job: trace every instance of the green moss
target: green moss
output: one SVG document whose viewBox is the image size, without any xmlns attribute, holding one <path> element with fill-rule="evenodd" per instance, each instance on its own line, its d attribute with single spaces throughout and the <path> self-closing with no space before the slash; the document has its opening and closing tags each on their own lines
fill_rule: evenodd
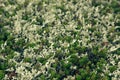
<svg viewBox="0 0 120 80">
<path fill-rule="evenodd" d="M 79 55 L 83 53 L 87 52 L 87 47 L 83 46 L 77 46 L 76 49 L 78 51 Z"/>
<path fill-rule="evenodd" d="M 107 57 L 107 49 L 102 49 L 104 50 L 101 50 L 98 54 L 100 57 L 105 58 Z"/>
<path fill-rule="evenodd" d="M 76 29 L 79 30 L 81 29 L 81 26 L 78 25 Z"/>
<path fill-rule="evenodd" d="M 3 14 L 4 10 L 3 8 L 0 8 L 0 14 Z"/>
<path fill-rule="evenodd" d="M 0 70 L 4 70 L 7 69 L 8 65 L 8 62 L 3 60 L 0 60 Z"/>
<path fill-rule="evenodd" d="M 62 60 L 65 56 L 65 55 L 61 50 L 57 50 L 54 57 L 60 59 L 58 60 Z"/>
<path fill-rule="evenodd" d="M 82 80 L 82 77 L 80 75 L 76 75 L 76 80 Z"/>
<path fill-rule="evenodd" d="M 115 31 L 115 27 L 111 27 L 108 32 L 111 33 Z"/>
<path fill-rule="evenodd" d="M 95 55 L 98 55 L 98 49 L 94 49 L 93 47 L 92 53 Z"/>
<path fill-rule="evenodd" d="M 109 68 L 110 72 L 114 72 L 117 68 L 117 66 L 110 66 Z"/>
<path fill-rule="evenodd" d="M 92 80 L 96 80 L 96 73 L 94 72 L 92 72 L 90 78 Z"/>
<path fill-rule="evenodd" d="M 35 43 L 29 43 L 25 46 L 27 47 L 31 47 L 33 48 L 37 45 Z"/>
<path fill-rule="evenodd" d="M 65 5 L 62 4 L 61 6 L 56 6 L 56 9 L 60 9 L 61 11 L 65 13 L 67 10 L 65 9 Z"/>
<path fill-rule="evenodd" d="M 71 46 L 67 49 L 69 49 L 69 55 L 73 54 L 77 52 L 74 48 L 74 47 Z"/>
<path fill-rule="evenodd" d="M 7 60 L 14 58 L 15 54 L 13 52 L 9 54 L 8 54 L 6 59 L 9 59 Z"/>
<path fill-rule="evenodd" d="M 8 41 L 8 43 L 11 49 L 18 52 L 22 53 L 24 49 L 25 47 L 26 49 L 26 44 L 28 43 L 26 43 L 24 38 L 21 38 L 17 41 L 14 40 L 14 39 L 10 41 Z"/>
<path fill-rule="evenodd" d="M 71 56 L 68 61 L 69 61 L 74 64 L 76 64 L 74 65 L 78 64 L 79 59 L 78 56 L 73 54 L 72 56 L 71 54 Z"/>
<path fill-rule="evenodd" d="M 44 19 L 40 16 L 41 17 L 37 17 L 36 20 L 37 21 L 36 24 L 39 25 L 43 25 Z"/>
<path fill-rule="evenodd" d="M 65 63 L 64 66 L 66 69 L 71 69 L 69 68 L 73 65 L 69 62 L 67 63 Z"/>
<path fill-rule="evenodd" d="M 60 43 L 56 42 L 53 44 L 53 46 L 55 49 L 60 47 Z"/>
<path fill-rule="evenodd" d="M 66 69 L 65 68 L 64 72 L 67 76 L 68 75 L 70 74 L 70 70 Z"/>
<path fill-rule="evenodd" d="M 18 46 L 23 47 L 25 44 L 25 39 L 24 38 L 20 38 L 16 43 L 16 45 L 20 45 Z"/>
<path fill-rule="evenodd" d="M 46 80 L 46 79 L 45 75 L 41 75 L 40 78 L 42 80 Z"/>
<path fill-rule="evenodd" d="M 81 67 L 85 65 L 87 65 L 87 64 L 89 60 L 87 56 L 80 58 L 78 62 L 79 62 L 79 64 Z"/>
<path fill-rule="evenodd" d="M 31 58 L 26 57 L 26 59 L 25 57 L 23 61 L 26 62 L 31 62 Z"/>
<path fill-rule="evenodd" d="M 37 59 L 38 61 L 44 65 L 47 61 L 46 62 L 46 58 L 43 58 L 41 57 Z"/>
<path fill-rule="evenodd" d="M 82 69 L 79 69 L 79 73 L 80 73 L 82 79 L 80 80 L 86 80 L 87 76 L 89 76 L 89 75 L 86 70 Z"/>
<path fill-rule="evenodd" d="M 69 43 L 73 40 L 71 36 L 65 36 L 64 39 L 65 41 L 69 42 Z"/>
<path fill-rule="evenodd" d="M 120 1 L 114 0 L 113 0 L 111 5 L 109 6 L 113 8 L 112 9 L 114 10 L 114 13 L 120 13 L 119 5 L 120 7 L 119 2 Z"/>
<path fill-rule="evenodd" d="M 102 36 L 102 33 L 100 32 L 96 32 L 94 33 L 96 37 L 97 36 L 99 38 L 103 37 Z"/>
<path fill-rule="evenodd" d="M 8 0 L 9 4 L 14 5 L 16 4 L 16 1 L 14 0 Z"/>
<path fill-rule="evenodd" d="M 45 39 L 42 39 L 41 42 L 42 44 L 48 47 L 52 44 L 49 43 L 49 40 Z"/>
<path fill-rule="evenodd" d="M 107 64 L 106 60 L 103 58 L 102 57 L 98 63 L 98 66 L 101 68 L 103 68 L 103 64 Z"/>
<path fill-rule="evenodd" d="M 24 14 L 22 18 L 24 20 L 28 20 L 28 18 L 29 18 L 27 14 Z"/>
<path fill-rule="evenodd" d="M 2 80 L 4 78 L 5 74 L 3 70 L 0 70 L 0 80 Z"/>
<path fill-rule="evenodd" d="M 42 35 L 44 30 L 42 29 L 38 29 L 37 32 L 39 35 Z"/>
<path fill-rule="evenodd" d="M 102 80 L 111 80 L 108 76 L 104 76 L 103 78 L 102 76 Z"/>
<path fill-rule="evenodd" d="M 51 78 L 55 78 L 57 73 L 55 72 L 57 71 L 51 70 L 50 74 L 51 72 Z"/>
<path fill-rule="evenodd" d="M 7 31 L 7 29 L 2 28 L 0 31 L 1 35 L 0 36 L 0 41 L 5 41 L 9 38 L 7 37 L 11 34 Z"/>
<path fill-rule="evenodd" d="M 89 31 L 94 32 L 96 29 L 96 27 L 91 27 L 93 28 L 88 28 Z"/>
<path fill-rule="evenodd" d="M 51 67 L 56 68 L 57 66 L 57 62 L 51 65 L 53 66 Z"/>
</svg>

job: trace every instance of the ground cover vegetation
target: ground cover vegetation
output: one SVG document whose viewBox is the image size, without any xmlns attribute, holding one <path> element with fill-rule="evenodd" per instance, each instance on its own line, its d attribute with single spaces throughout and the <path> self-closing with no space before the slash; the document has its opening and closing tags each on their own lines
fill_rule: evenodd
<svg viewBox="0 0 120 80">
<path fill-rule="evenodd" d="M 0 80 L 119 80 L 120 78 L 120 0 L 0 0 Z"/>
</svg>

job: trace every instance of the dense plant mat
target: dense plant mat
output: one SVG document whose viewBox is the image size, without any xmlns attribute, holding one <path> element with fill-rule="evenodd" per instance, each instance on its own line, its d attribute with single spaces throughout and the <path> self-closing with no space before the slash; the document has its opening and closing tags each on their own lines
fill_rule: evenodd
<svg viewBox="0 0 120 80">
<path fill-rule="evenodd" d="M 120 78 L 120 0 L 0 0 L 0 80 L 119 80 Z"/>
</svg>

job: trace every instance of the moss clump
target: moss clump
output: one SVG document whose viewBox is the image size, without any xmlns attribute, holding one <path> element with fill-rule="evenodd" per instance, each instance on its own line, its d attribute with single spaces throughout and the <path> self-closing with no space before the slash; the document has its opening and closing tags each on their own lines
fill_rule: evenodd
<svg viewBox="0 0 120 80">
<path fill-rule="evenodd" d="M 26 62 L 31 62 L 31 58 L 27 57 L 25 57 L 23 61 Z"/>
<path fill-rule="evenodd" d="M 5 74 L 3 70 L 0 70 L 0 80 L 2 80 L 4 78 Z"/>
<path fill-rule="evenodd" d="M 41 57 L 37 59 L 38 61 L 44 65 L 47 61 L 46 58 Z"/>
<path fill-rule="evenodd" d="M 115 71 L 117 68 L 117 66 L 110 66 L 109 69 L 111 73 Z"/>
</svg>

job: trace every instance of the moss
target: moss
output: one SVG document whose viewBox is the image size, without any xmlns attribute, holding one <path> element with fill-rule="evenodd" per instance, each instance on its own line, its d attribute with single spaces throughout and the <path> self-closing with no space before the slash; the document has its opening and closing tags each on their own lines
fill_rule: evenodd
<svg viewBox="0 0 120 80">
<path fill-rule="evenodd" d="M 35 23 L 38 25 L 43 25 L 44 19 L 43 20 L 42 16 L 38 17 L 36 19 L 37 22 Z"/>
<path fill-rule="evenodd" d="M 59 59 L 57 60 L 62 60 L 65 56 L 65 55 L 61 50 L 57 50 L 54 57 L 57 58 Z"/>
<path fill-rule="evenodd" d="M 56 42 L 53 44 L 53 46 L 55 49 L 60 47 L 60 43 Z"/>
<path fill-rule="evenodd" d="M 29 18 L 28 14 L 27 13 L 26 11 L 25 13 L 23 13 L 22 19 L 24 20 L 28 20 Z"/>
<path fill-rule="evenodd" d="M 81 76 L 81 80 L 86 80 L 86 79 L 89 75 L 87 71 L 83 69 L 79 69 L 79 72 Z"/>
<path fill-rule="evenodd" d="M 78 64 L 79 59 L 78 56 L 73 54 L 74 55 L 70 55 L 72 56 L 67 60 L 69 61 L 73 64 L 75 65 Z"/>
<path fill-rule="evenodd" d="M 3 8 L 0 8 L 0 14 L 3 14 L 4 10 Z"/>
<path fill-rule="evenodd" d="M 92 72 L 90 78 L 92 80 L 96 80 L 96 73 L 94 72 Z"/>
<path fill-rule="evenodd" d="M 73 64 L 69 62 L 64 64 L 65 69 L 68 69 L 69 70 L 72 65 Z"/>
<path fill-rule="evenodd" d="M 5 74 L 3 70 L 0 70 L 0 79 L 2 80 L 4 78 Z"/>
<path fill-rule="evenodd" d="M 26 57 L 26 59 L 25 57 L 23 61 L 26 62 L 31 62 L 31 58 Z"/>
<path fill-rule="evenodd" d="M 75 48 L 71 46 L 67 49 L 69 49 L 69 55 L 76 53 L 78 52 L 74 49 Z"/>
<path fill-rule="evenodd" d="M 42 39 L 41 42 L 42 44 L 48 47 L 52 44 L 49 43 L 49 40 L 45 39 Z"/>
<path fill-rule="evenodd" d="M 108 76 L 104 76 L 103 78 L 102 76 L 102 80 L 111 80 Z"/>
<path fill-rule="evenodd" d="M 42 35 L 44 30 L 42 29 L 38 29 L 37 32 L 39 35 Z"/>
<path fill-rule="evenodd" d="M 76 75 L 76 80 L 82 80 L 82 77 L 80 75 Z"/>
<path fill-rule="evenodd" d="M 115 71 L 117 68 L 117 66 L 110 66 L 109 69 L 111 73 Z"/>
<path fill-rule="evenodd" d="M 65 75 L 69 75 L 70 74 L 70 70 L 66 69 L 64 71 Z"/>
<path fill-rule="evenodd" d="M 112 3 L 114 3 L 110 5 L 110 8 L 111 6 L 114 11 L 114 13 L 120 13 L 119 5 L 120 7 L 119 1 L 113 0 Z"/>
<path fill-rule="evenodd" d="M 101 58 L 99 62 L 100 63 L 99 67 L 102 67 L 104 65 L 102 64 L 107 64 L 107 63 L 106 59 L 102 58 Z"/>
<path fill-rule="evenodd" d="M 112 43 L 115 37 L 116 36 L 112 36 L 108 35 L 108 38 L 107 38 L 110 43 Z"/>
<path fill-rule="evenodd" d="M 115 31 L 115 27 L 111 27 L 108 32 L 111 33 Z"/>
<path fill-rule="evenodd" d="M 96 29 L 96 27 L 91 27 L 93 28 L 88 28 L 88 31 L 94 32 Z"/>
<path fill-rule="evenodd" d="M 16 4 L 16 1 L 14 0 L 8 0 L 9 4 L 14 5 Z"/>
<path fill-rule="evenodd" d="M 71 36 L 65 36 L 64 39 L 65 41 L 69 42 L 69 43 L 73 40 Z"/>
<path fill-rule="evenodd" d="M 44 65 L 47 61 L 46 62 L 46 58 L 43 58 L 41 57 L 37 59 L 38 61 Z"/>
<path fill-rule="evenodd" d="M 83 53 L 83 55 L 86 51 L 87 53 L 87 47 L 83 46 L 77 46 L 76 49 L 77 50 L 79 55 Z"/>
<path fill-rule="evenodd" d="M 0 36 L 0 41 L 6 41 L 8 38 L 10 34 L 7 29 L 3 29 L 3 27 L 0 31 L 1 35 Z"/>
<path fill-rule="evenodd" d="M 67 10 L 65 9 L 65 5 L 62 4 L 61 6 L 56 6 L 56 9 L 60 9 L 61 11 L 65 13 Z"/>
<path fill-rule="evenodd" d="M 0 70 L 4 70 L 8 68 L 8 62 L 4 60 L 0 60 Z"/>
<path fill-rule="evenodd" d="M 9 54 L 8 54 L 6 58 L 7 59 L 9 60 L 10 59 L 14 58 L 15 54 L 13 52 Z"/>
<path fill-rule="evenodd" d="M 89 60 L 87 56 L 84 57 L 80 58 L 78 62 L 79 62 L 80 67 L 83 67 L 85 64 L 86 66 Z"/>
<path fill-rule="evenodd" d="M 8 67 L 10 68 L 11 67 L 15 67 L 16 63 L 14 62 L 8 62 Z"/>
<path fill-rule="evenodd" d="M 19 41 L 15 41 L 14 39 L 11 41 L 9 41 L 9 44 L 12 50 L 16 51 L 20 53 L 24 53 L 23 52 L 26 47 L 26 44 L 28 43 L 26 43 L 24 38 L 20 38 L 20 39 L 17 40 Z"/>
<path fill-rule="evenodd" d="M 41 75 L 40 78 L 42 80 L 46 80 L 46 77 L 43 75 Z"/>
<path fill-rule="evenodd" d="M 55 72 L 57 71 L 51 70 L 50 71 L 51 75 L 51 79 L 55 78 L 57 73 Z"/>
<path fill-rule="evenodd" d="M 102 36 L 102 33 L 100 32 L 96 32 L 94 33 L 96 37 L 97 36 L 99 38 L 103 37 Z"/>
<path fill-rule="evenodd" d="M 29 43 L 25 45 L 27 46 L 25 47 L 31 47 L 33 48 L 37 45 L 34 43 Z"/>
<path fill-rule="evenodd" d="M 79 30 L 81 29 L 81 26 L 77 26 L 76 29 Z"/>
<path fill-rule="evenodd" d="M 107 49 L 102 49 L 104 50 L 101 50 L 98 54 L 100 57 L 105 58 L 107 57 Z"/>
</svg>

